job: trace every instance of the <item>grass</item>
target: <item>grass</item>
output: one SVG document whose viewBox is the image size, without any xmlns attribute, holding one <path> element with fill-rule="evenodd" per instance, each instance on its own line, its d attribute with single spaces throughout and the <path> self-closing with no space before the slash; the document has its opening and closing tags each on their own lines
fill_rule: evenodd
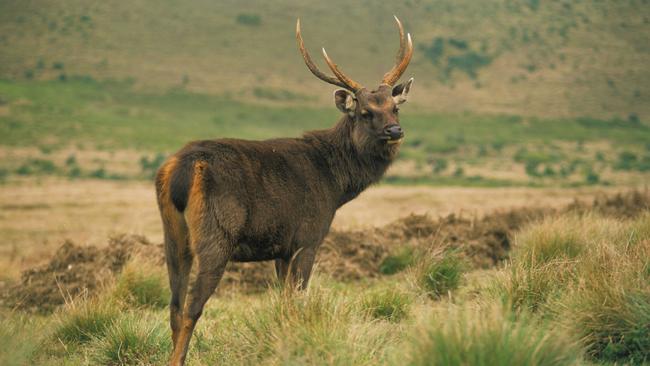
<svg viewBox="0 0 650 366">
<path fill-rule="evenodd" d="M 399 322 L 408 316 L 412 302 L 410 295 L 399 290 L 393 289 L 378 289 L 363 296 L 362 303 L 362 307 L 368 314 L 371 318 L 387 320 L 393 322 Z"/>
<path fill-rule="evenodd" d="M 113 295 L 117 299 L 119 299 L 132 307 L 140 307 L 163 308 L 168 305 L 170 296 L 170 291 L 167 284 L 167 274 L 163 271 L 162 266 L 149 263 L 145 260 L 141 259 L 139 260 L 131 260 L 123 269 L 118 278 Z"/>
<path fill-rule="evenodd" d="M 406 271 L 350 283 L 324 279 L 316 273 L 308 290 L 303 292 L 274 288 L 255 294 L 245 294 L 223 289 L 209 301 L 192 340 L 188 364 L 253 364 L 276 365 L 316 364 L 339 365 L 526 365 L 643 364 L 649 361 L 650 284 L 650 212 L 633 219 L 601 217 L 592 213 L 581 214 L 569 213 L 532 223 L 516 234 L 508 266 L 472 272 L 454 252 L 441 249 L 423 255 L 412 255 L 417 259 Z M 167 310 L 162 307 L 167 295 L 161 266 L 149 263 L 145 257 L 135 257 L 126 267 L 120 276 L 97 297 L 81 298 L 67 305 L 52 317 L 38 317 L 9 312 L 0 313 L 0 340 L 7 345 L 0 354 L 1 364 L 98 364 L 121 365 L 160 364 L 166 362 L 171 349 Z"/>
<path fill-rule="evenodd" d="M 418 287 L 425 293 L 435 298 L 441 297 L 458 288 L 460 284 L 464 270 L 464 265 L 455 251 L 447 250 L 440 252 L 431 252 L 423 256 L 413 270 L 413 276 Z"/>
<path fill-rule="evenodd" d="M 82 301 L 81 300 L 68 304 L 57 316 L 54 334 L 54 338 L 66 345 L 75 345 L 87 343 L 93 339 L 104 335 L 111 324 L 119 316 L 119 311 L 114 304 L 103 299 L 101 300 Z"/>
<path fill-rule="evenodd" d="M 411 365 L 500 365 L 504 366 L 513 365 L 579 365 L 581 350 L 578 343 L 568 334 L 553 328 L 528 315 L 517 314 L 497 306 L 491 306 L 484 309 L 474 309 L 470 307 L 452 308 L 441 312 L 430 321 L 419 327 L 412 340 Z"/>
<path fill-rule="evenodd" d="M 103 336 L 96 338 L 89 346 L 90 359 L 96 364 L 109 365 L 138 365 L 163 363 L 171 350 L 171 340 L 167 328 L 167 323 L 163 322 L 161 318 L 156 316 L 132 313 L 127 313 L 122 315 L 109 326 Z"/>
<path fill-rule="evenodd" d="M 379 269 L 380 273 L 387 275 L 391 275 L 402 271 L 411 265 L 415 262 L 414 254 L 415 254 L 412 248 L 405 248 L 394 254 L 390 255 L 385 258 L 380 265 Z"/>
<path fill-rule="evenodd" d="M 192 140 L 229 137 L 251 139 L 300 136 L 304 131 L 330 127 L 340 118 L 334 107 L 269 105 L 238 101 L 223 95 L 200 94 L 178 89 L 154 92 L 139 89 L 127 81 L 99 81 L 81 78 L 73 78 L 66 81 L 0 81 L 0 93 L 6 112 L 0 114 L 0 146 L 10 151 L 38 147 L 39 151 L 0 161 L 0 169 L 6 171 L 5 180 L 9 177 L 56 175 L 75 179 L 82 178 L 119 180 L 128 179 L 150 179 L 164 157 Z M 389 173 L 383 182 L 395 185 L 422 185 L 483 187 L 612 184 L 622 180 L 629 183 L 644 178 L 647 173 L 644 169 L 627 170 L 624 176 L 611 172 L 619 163 L 612 158 L 597 160 L 591 146 L 599 146 L 607 156 L 613 157 L 623 148 L 628 155 L 645 156 L 645 141 L 650 140 L 650 128 L 643 124 L 630 124 L 590 119 L 587 125 L 584 119 L 541 119 L 502 115 L 442 114 L 404 109 L 402 120 L 407 137 L 399 157 L 399 161 L 416 163 L 407 172 Z M 577 152 L 570 146 L 576 141 L 581 141 L 583 149 Z M 503 158 L 513 156 L 515 164 L 504 164 Z M 77 158 L 73 161 L 67 161 L 72 154 Z M 127 159 L 121 152 L 130 152 Z"/>
<path fill-rule="evenodd" d="M 545 317 L 555 318 L 580 339 L 591 358 L 617 362 L 642 363 L 650 359 L 648 325 L 650 321 L 650 284 L 648 272 L 650 253 L 650 215 L 646 214 L 634 221 L 625 222 L 588 215 L 579 216 L 573 215 L 549 219 L 526 230 L 518 236 L 509 267 L 496 283 L 497 291 L 504 300 L 518 310 L 541 312 Z"/>
</svg>

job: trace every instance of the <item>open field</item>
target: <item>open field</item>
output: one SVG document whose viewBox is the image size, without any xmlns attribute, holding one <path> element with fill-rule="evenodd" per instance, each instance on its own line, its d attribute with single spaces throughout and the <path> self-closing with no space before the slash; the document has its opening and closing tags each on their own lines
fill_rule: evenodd
<svg viewBox="0 0 650 366">
<path fill-rule="evenodd" d="M 398 114 L 406 135 L 397 158 L 381 181 L 338 210 L 331 229 L 320 247 L 310 288 L 302 293 L 278 285 L 272 262 L 229 263 L 193 335 L 187 365 L 435 365 L 597 365 L 650 365 L 650 60 L 650 17 L 647 0 L 602 1 L 468 0 L 344 1 L 173 1 L 139 0 L 128 2 L 9 0 L 0 3 L 0 365 L 164 365 L 171 350 L 168 307 L 170 294 L 162 247 L 162 230 L 152 182 L 158 166 L 190 140 L 223 138 L 262 139 L 300 136 L 305 131 L 332 127 L 340 116 L 332 100 L 333 87 L 315 79 L 304 66 L 295 45 L 294 22 L 300 17 L 306 44 L 317 64 L 324 65 L 316 51 L 322 46 L 351 77 L 372 89 L 391 65 L 398 43 L 392 16 L 397 14 L 413 37 L 415 52 L 404 78 L 415 77 L 408 101 Z"/>
<path fill-rule="evenodd" d="M 125 82 L 97 82 L 90 78 L 63 81 L 0 81 L 0 180 L 23 176 L 63 176 L 69 178 L 97 178 L 113 180 L 150 180 L 155 170 L 165 157 L 190 140 L 229 137 L 260 139 L 284 136 L 299 136 L 302 131 L 332 126 L 338 118 L 334 107 L 274 106 L 245 103 L 221 97 L 178 90 L 163 92 L 142 92 Z M 453 185 L 483 187 L 505 186 L 570 187 L 589 185 L 617 185 L 636 186 L 647 181 L 650 174 L 650 125 L 640 120 L 602 120 L 591 118 L 533 118 L 510 115 L 441 114 L 412 111 L 406 105 L 401 116 L 406 135 L 399 160 L 388 174 L 386 183 L 403 185 L 422 184 L 445 186 Z"/>
<path fill-rule="evenodd" d="M 109 236 L 121 233 L 141 234 L 156 242 L 162 242 L 161 225 L 152 184 L 148 182 L 132 182 L 97 180 L 73 181 L 49 178 L 38 181 L 26 179 L 0 186 L 0 266 L 5 269 L 0 278 L 15 278 L 19 270 L 44 262 L 65 239 L 88 245 L 103 245 Z M 410 214 L 428 214 L 434 217 L 459 214 L 471 217 L 480 217 L 492 211 L 531 206 L 536 207 L 557 207 L 568 204 L 575 199 L 590 200 L 598 194 L 613 193 L 625 190 L 619 187 L 589 187 L 569 189 L 547 188 L 452 188 L 417 187 L 380 185 L 369 189 L 357 199 L 344 206 L 337 214 L 333 225 L 335 229 L 356 229 L 384 225 Z"/>
<path fill-rule="evenodd" d="M 523 207 L 484 213 L 483 218 L 408 216 L 376 228 L 335 228 L 321 249 L 315 277 L 308 292 L 300 293 L 280 289 L 273 284 L 272 269 L 266 263 L 230 266 L 220 289 L 207 306 L 191 346 L 189 365 L 232 364 L 302 364 L 361 365 L 371 364 L 452 365 L 540 365 L 643 364 L 649 360 L 650 293 L 647 258 L 650 254 L 650 196 L 647 191 L 601 196 L 597 201 L 585 200 L 579 204 L 559 204 L 569 199 L 564 191 L 552 200 L 556 208 L 537 208 L 529 203 L 542 193 L 547 197 L 558 193 L 521 191 L 512 193 L 510 204 L 529 202 Z M 7 346 L 0 354 L 2 364 L 163 364 L 170 350 L 166 307 L 168 295 L 161 248 L 141 237 L 118 236 L 101 248 L 66 243 L 47 263 L 24 272 L 20 281 L 3 284 L 0 337 Z M 477 192 L 459 190 L 438 192 L 446 197 L 455 192 L 464 208 L 470 208 Z M 369 192 L 365 200 L 393 192 L 397 188 L 381 187 Z M 503 192 L 483 189 L 481 193 L 503 198 Z M 355 215 L 344 210 L 338 219 Z M 500 207 L 490 202 L 475 207 Z M 594 192 L 575 192 L 585 198 Z"/>
</svg>

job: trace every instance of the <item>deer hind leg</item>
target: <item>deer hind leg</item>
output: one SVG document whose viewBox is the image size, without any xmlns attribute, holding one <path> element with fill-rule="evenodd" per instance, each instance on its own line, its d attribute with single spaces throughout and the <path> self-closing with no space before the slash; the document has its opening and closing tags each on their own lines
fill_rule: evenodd
<svg viewBox="0 0 650 366">
<path fill-rule="evenodd" d="M 227 239 L 227 235 L 223 231 L 215 230 L 210 234 L 191 239 L 196 263 L 198 270 L 183 311 L 179 332 L 174 345 L 174 349 L 170 364 L 175 365 L 183 365 L 186 356 L 193 331 L 207 301 L 214 292 L 224 272 L 227 263 L 231 258 L 233 245 L 231 241 Z"/>
<path fill-rule="evenodd" d="M 181 327 L 184 304 L 189 282 L 189 277 L 192 266 L 192 256 L 187 238 L 187 229 L 184 222 L 177 220 L 172 225 L 164 227 L 164 241 L 166 261 L 168 271 L 171 294 L 170 305 L 170 324 L 172 331 L 172 341 L 174 345 Z M 177 218 L 182 219 L 182 217 L 179 213 Z"/>
</svg>

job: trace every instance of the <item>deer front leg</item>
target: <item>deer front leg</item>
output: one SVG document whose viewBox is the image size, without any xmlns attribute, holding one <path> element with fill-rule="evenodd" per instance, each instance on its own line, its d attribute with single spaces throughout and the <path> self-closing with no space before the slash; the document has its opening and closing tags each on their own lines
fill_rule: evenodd
<svg viewBox="0 0 650 366">
<path fill-rule="evenodd" d="M 300 248 L 293 256 L 288 266 L 288 281 L 292 288 L 298 288 L 302 290 L 306 289 L 310 278 L 315 258 L 316 250 L 315 248 Z"/>
</svg>

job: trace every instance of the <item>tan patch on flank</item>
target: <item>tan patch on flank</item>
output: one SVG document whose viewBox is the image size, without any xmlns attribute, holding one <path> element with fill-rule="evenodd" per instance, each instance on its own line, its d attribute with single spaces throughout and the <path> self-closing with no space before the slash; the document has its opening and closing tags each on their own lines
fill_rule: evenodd
<svg viewBox="0 0 650 366">
<path fill-rule="evenodd" d="M 171 201 L 170 194 L 170 177 L 177 165 L 178 159 L 175 157 L 171 157 L 161 168 L 159 172 L 159 181 L 161 182 L 159 202 L 160 202 L 161 216 L 169 233 L 180 246 L 183 240 L 184 242 L 185 232 L 182 222 L 182 216 Z"/>
<path fill-rule="evenodd" d="M 203 188 L 203 178 L 208 164 L 204 161 L 198 161 L 194 163 L 193 172 L 192 184 L 188 194 L 188 204 L 185 213 L 186 222 L 189 228 L 190 236 L 190 248 L 194 251 L 195 244 L 201 239 L 202 235 L 201 227 L 202 227 L 203 216 L 205 212 L 205 196 Z"/>
</svg>

